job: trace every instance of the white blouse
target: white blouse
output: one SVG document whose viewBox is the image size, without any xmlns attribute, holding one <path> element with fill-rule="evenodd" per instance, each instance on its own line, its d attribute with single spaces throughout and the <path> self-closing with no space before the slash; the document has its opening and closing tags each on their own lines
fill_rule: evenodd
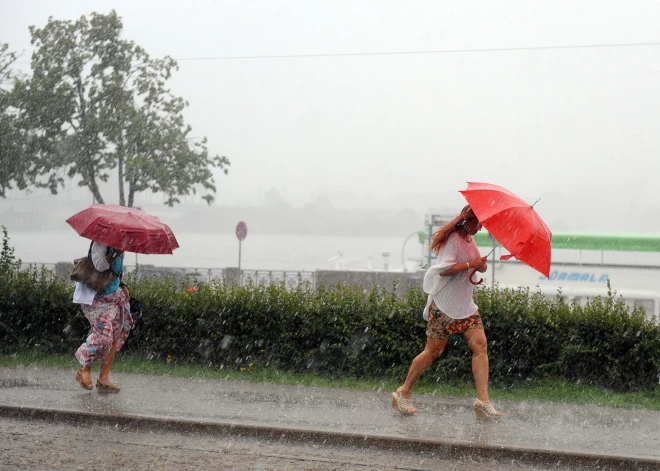
<svg viewBox="0 0 660 471">
<path fill-rule="evenodd" d="M 469 236 L 469 241 L 462 237 L 459 233 L 455 232 L 449 238 L 446 244 L 440 249 L 435 264 L 427 270 L 424 278 L 423 289 L 429 296 L 423 315 L 424 319 L 428 321 L 428 310 L 433 300 L 437 307 L 450 318 L 457 319 L 464 319 L 478 312 L 478 307 L 473 300 L 473 294 L 474 286 L 469 280 L 472 269 L 449 276 L 442 276 L 441 273 L 457 263 L 465 263 L 480 257 L 480 253 L 473 239 Z"/>
</svg>

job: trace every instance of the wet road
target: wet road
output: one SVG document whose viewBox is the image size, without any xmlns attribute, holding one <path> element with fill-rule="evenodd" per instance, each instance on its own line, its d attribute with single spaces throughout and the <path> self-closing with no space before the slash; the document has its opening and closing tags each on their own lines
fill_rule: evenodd
<svg viewBox="0 0 660 471">
<path fill-rule="evenodd" d="M 384 470 L 525 471 L 539 471 L 565 469 L 552 467 L 535 467 L 512 463 L 501 464 L 490 460 L 460 462 L 425 453 L 391 452 L 364 447 L 343 447 L 230 437 L 202 434 L 185 434 L 133 431 L 110 426 L 83 427 L 42 421 L 0 418 L 0 471 L 31 470 L 82 470 L 86 471 L 131 470 L 177 471 L 206 469 L 229 470 L 313 470 L 317 471 L 342 470 L 357 471 Z"/>
<path fill-rule="evenodd" d="M 432 396 L 415 396 L 415 404 L 421 411 L 414 416 L 403 416 L 390 408 L 390 391 L 359 391 L 254 383 L 126 374 L 117 374 L 112 378 L 124 388 L 115 396 L 81 389 L 74 379 L 75 371 L 20 368 L 0 368 L 0 418 L 53 420 L 85 428 L 93 424 L 100 427 L 131 428 L 139 437 L 168 432 L 176 434 L 207 433 L 214 440 L 260 440 L 264 443 L 276 444 L 283 438 L 301 446 L 301 453 L 332 444 L 338 450 L 356 449 L 364 458 L 364 467 L 370 463 L 369 455 L 380 456 L 393 450 L 416 457 L 408 469 L 426 469 L 419 464 L 420 456 L 447 459 L 456 464 L 495 460 L 501 463 L 522 463 L 545 467 L 568 463 L 580 470 L 590 466 L 600 469 L 660 469 L 660 412 L 544 403 L 498 401 L 495 405 L 505 413 L 499 422 L 485 423 L 475 420 L 470 399 Z M 201 459 L 211 460 L 216 451 L 203 449 Z M 374 469 L 383 469 L 386 459 Z M 309 460 L 315 459 L 317 452 L 311 452 Z M 80 439 L 92 439 L 87 432 Z M 177 447 L 171 447 L 167 453 L 175 453 Z M 195 447 L 184 448 L 188 454 Z M 372 453 L 363 454 L 368 446 Z"/>
</svg>

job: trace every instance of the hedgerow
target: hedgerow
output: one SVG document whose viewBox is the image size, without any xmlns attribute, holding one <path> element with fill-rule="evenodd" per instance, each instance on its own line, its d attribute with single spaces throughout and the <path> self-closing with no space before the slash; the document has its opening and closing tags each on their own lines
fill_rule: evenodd
<svg viewBox="0 0 660 471">
<path fill-rule="evenodd" d="M 390 287 L 365 290 L 357 286 L 314 287 L 301 283 L 292 290 L 282 284 L 231 286 L 221 283 L 181 283 L 172 278 L 138 278 L 132 273 L 127 279 L 132 295 L 140 300 L 144 311 L 124 347 L 126 351 L 178 362 L 194 362 L 214 368 L 248 368 L 268 364 L 288 371 L 320 372 L 353 377 L 405 376 L 412 359 L 424 348 L 426 327 L 421 315 L 427 297 L 418 289 L 401 298 Z M 542 378 L 554 378 L 587 383 L 623 391 L 655 389 L 660 379 L 660 325 L 654 320 L 645 319 L 642 309 L 630 309 L 615 292 L 584 304 L 568 303 L 560 294 L 553 300 L 527 289 L 502 289 L 496 288 L 479 289 L 475 294 L 489 342 L 491 381 L 512 384 Z M 3 249 L 0 260 L 0 314 L 0 352 L 9 353 L 36 347 L 55 353 L 74 352 L 87 335 L 89 327 L 79 306 L 72 303 L 73 287 L 47 270 L 20 271 Z M 462 338 L 452 338 L 445 353 L 426 374 L 440 381 L 471 381 L 471 353 Z"/>
</svg>

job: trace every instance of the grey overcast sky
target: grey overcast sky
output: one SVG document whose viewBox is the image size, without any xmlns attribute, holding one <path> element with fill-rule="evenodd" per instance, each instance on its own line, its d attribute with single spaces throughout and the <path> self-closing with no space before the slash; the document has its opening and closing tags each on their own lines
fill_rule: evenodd
<svg viewBox="0 0 660 471">
<path fill-rule="evenodd" d="M 25 53 L 21 61 L 30 61 L 29 25 L 43 26 L 50 15 L 62 20 L 115 9 L 124 21 L 124 37 L 134 40 L 154 56 L 169 55 L 179 60 L 180 69 L 170 84 L 174 92 L 190 101 L 186 114 L 196 136 L 208 136 L 211 151 L 232 159 L 229 177 L 218 176 L 217 204 L 260 204 L 269 188 L 278 188 L 293 205 L 303 205 L 323 195 L 340 207 L 412 208 L 422 213 L 436 207 L 460 207 L 465 181 L 485 181 L 503 185 L 528 200 L 542 199 L 537 208 L 553 229 L 632 231 L 659 231 L 660 165 L 660 44 L 625 46 L 621 44 L 660 42 L 660 1 L 561 0 L 445 1 L 336 0 L 262 1 L 74 1 L 0 0 L 0 40 Z M 345 55 L 340 54 L 397 52 L 402 54 Z M 318 55 L 314 57 L 270 57 L 293 55 Z"/>
</svg>

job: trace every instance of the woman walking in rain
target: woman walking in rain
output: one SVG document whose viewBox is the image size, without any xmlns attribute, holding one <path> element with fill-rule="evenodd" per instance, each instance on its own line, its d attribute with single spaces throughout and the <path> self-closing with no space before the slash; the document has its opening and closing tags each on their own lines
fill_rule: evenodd
<svg viewBox="0 0 660 471">
<path fill-rule="evenodd" d="M 413 361 L 404 384 L 392 393 L 392 406 L 404 414 L 415 414 L 417 410 L 412 403 L 412 391 L 416 382 L 427 369 L 443 352 L 451 335 L 461 333 L 472 352 L 472 369 L 476 385 L 477 396 L 474 405 L 477 418 L 493 419 L 502 416 L 501 412 L 496 411 L 489 398 L 488 391 L 489 362 L 487 352 L 487 341 L 478 309 L 473 300 L 473 285 L 470 280 L 470 274 L 474 269 L 484 273 L 487 268 L 486 257 L 481 257 L 473 237 L 482 227 L 470 206 L 465 206 L 459 215 L 434 234 L 430 248 L 433 253 L 437 254 L 437 262 L 426 273 L 424 279 L 424 289 L 429 295 L 423 316 L 427 323 L 427 340 L 425 348 Z"/>
<path fill-rule="evenodd" d="M 94 241 L 90 247 L 91 259 L 95 269 L 101 272 L 111 269 L 117 276 L 107 289 L 98 292 L 83 283 L 77 283 L 73 301 L 81 304 L 83 312 L 90 324 L 92 331 L 85 341 L 74 354 L 83 367 L 76 373 L 76 380 L 85 390 L 93 390 L 91 377 L 92 364 L 97 360 L 101 361 L 99 376 L 96 382 L 98 392 L 120 392 L 120 387 L 112 383 L 109 376 L 116 352 L 120 350 L 129 334 L 133 324 L 129 303 L 130 295 L 127 287 L 121 280 L 121 274 L 123 270 L 123 252 Z"/>
</svg>

